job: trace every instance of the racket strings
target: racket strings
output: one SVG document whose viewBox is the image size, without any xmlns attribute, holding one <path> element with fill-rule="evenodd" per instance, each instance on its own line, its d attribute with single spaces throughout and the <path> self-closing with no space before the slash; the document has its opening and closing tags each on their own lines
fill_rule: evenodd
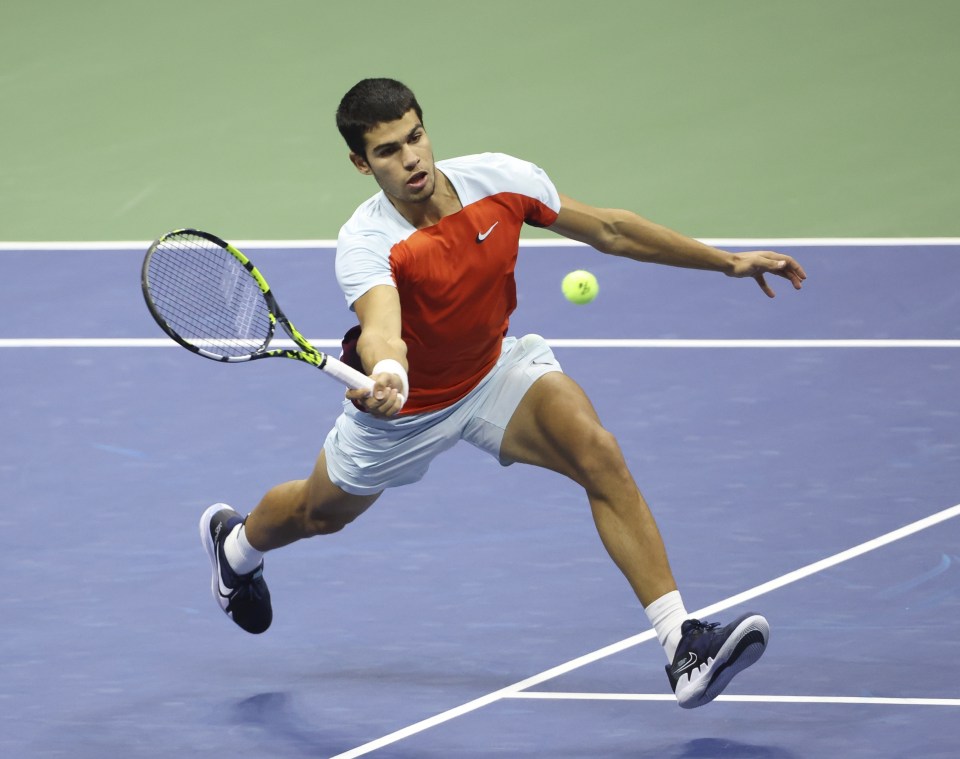
<svg viewBox="0 0 960 759">
<path fill-rule="evenodd" d="M 223 357 L 238 357 L 253 354 L 264 347 L 272 333 L 272 324 L 267 303 L 257 283 L 240 262 L 226 250 L 203 238 L 190 235 L 179 235 L 164 239 L 153 251 L 147 271 L 151 301 L 168 326 L 184 340 L 192 345 Z"/>
</svg>

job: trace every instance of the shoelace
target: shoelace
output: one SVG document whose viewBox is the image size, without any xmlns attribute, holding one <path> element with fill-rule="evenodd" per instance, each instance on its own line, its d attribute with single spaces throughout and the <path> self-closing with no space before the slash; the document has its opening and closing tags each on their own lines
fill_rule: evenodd
<svg viewBox="0 0 960 759">
<path fill-rule="evenodd" d="M 699 620 L 689 620 L 692 632 L 708 632 L 713 630 L 720 626 L 720 623 L 710 623 L 702 622 Z"/>
<path fill-rule="evenodd" d="M 260 600 L 263 596 L 254 581 L 263 575 L 263 570 L 262 565 L 248 575 L 236 575 L 238 582 L 231 597 L 232 599 L 247 600 Z"/>
</svg>

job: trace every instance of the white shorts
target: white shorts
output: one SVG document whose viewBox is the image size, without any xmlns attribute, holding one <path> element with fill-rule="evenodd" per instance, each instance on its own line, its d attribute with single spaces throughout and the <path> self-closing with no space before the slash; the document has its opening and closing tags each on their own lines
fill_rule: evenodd
<svg viewBox="0 0 960 759">
<path fill-rule="evenodd" d="M 348 401 L 344 401 L 344 411 L 327 437 L 324 446 L 328 475 L 334 484 L 352 495 L 371 495 L 388 488 L 412 483 L 422 479 L 434 458 L 462 439 L 495 457 L 504 466 L 514 463 L 499 457 L 504 430 L 528 389 L 544 374 L 562 370 L 545 340 L 538 335 L 527 335 L 522 338 L 508 337 L 504 339 L 500 358 L 488 375 L 466 396 L 449 407 L 420 414 L 390 418 L 379 418 L 358 410 Z"/>
</svg>

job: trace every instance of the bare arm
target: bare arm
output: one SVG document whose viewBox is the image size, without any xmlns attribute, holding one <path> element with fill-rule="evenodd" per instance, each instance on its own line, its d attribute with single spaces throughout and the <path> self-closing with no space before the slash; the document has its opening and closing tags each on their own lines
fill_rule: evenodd
<svg viewBox="0 0 960 759">
<path fill-rule="evenodd" d="M 406 358 L 406 346 L 401 337 L 401 313 L 399 297 L 395 288 L 387 285 L 381 285 L 372 288 L 355 302 L 354 307 L 361 325 L 361 334 L 357 347 L 365 371 L 372 372 L 377 363 L 386 359 L 396 360 L 406 370 L 408 366 Z M 370 374 L 376 384 L 369 398 L 364 391 L 347 391 L 347 397 L 362 402 L 370 413 L 385 416 L 394 416 L 403 405 L 398 395 L 404 389 L 399 375 L 388 372 Z"/>
<path fill-rule="evenodd" d="M 729 253 L 707 245 L 625 210 L 596 208 L 561 195 L 561 208 L 557 220 L 549 229 L 559 234 L 587 244 L 604 253 L 630 258 L 634 260 L 687 268 L 717 271 L 733 277 L 753 277 L 769 297 L 774 297 L 774 293 L 764 280 L 764 274 L 771 273 L 789 280 L 799 290 L 806 275 L 802 268 L 792 257 L 771 251 L 755 251 L 740 253 Z"/>
</svg>

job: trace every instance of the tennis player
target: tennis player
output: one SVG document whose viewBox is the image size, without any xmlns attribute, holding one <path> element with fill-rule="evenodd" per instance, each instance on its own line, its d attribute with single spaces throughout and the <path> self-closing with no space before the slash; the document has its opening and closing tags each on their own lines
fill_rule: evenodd
<svg viewBox="0 0 960 759">
<path fill-rule="evenodd" d="M 795 259 L 769 250 L 733 254 L 705 245 L 624 210 L 597 209 L 559 193 L 545 172 L 531 163 L 501 154 L 483 154 L 436 161 L 417 100 L 409 88 L 392 79 L 364 79 L 343 97 L 335 118 L 356 170 L 375 179 L 381 191 L 361 205 L 339 232 L 336 277 L 360 325 L 345 343 L 344 360 L 353 362 L 376 381 L 371 396 L 351 390 L 309 477 L 272 488 L 245 519 L 226 504 L 211 505 L 200 520 L 201 535 L 213 565 L 212 590 L 223 611 L 244 630 L 260 634 L 270 626 L 273 611 L 263 573 L 263 554 L 301 539 L 339 531 L 371 506 L 386 489 L 421 480 L 434 457 L 463 439 L 494 457 L 504 466 L 519 462 L 559 471 L 585 490 L 601 540 L 639 599 L 666 654 L 668 679 L 681 707 L 694 708 L 715 699 L 734 675 L 756 661 L 766 648 L 770 628 L 762 615 L 746 613 L 725 626 L 690 619 L 676 585 L 656 523 L 627 466 L 617 440 L 603 426 L 583 390 L 563 372 L 547 343 L 538 335 L 508 336 L 509 318 L 517 303 L 513 273 L 523 224 L 544 227 L 606 253 L 636 260 L 754 278 L 767 296 L 775 296 L 765 277 L 777 275 L 799 290 L 806 275 Z"/>
</svg>

